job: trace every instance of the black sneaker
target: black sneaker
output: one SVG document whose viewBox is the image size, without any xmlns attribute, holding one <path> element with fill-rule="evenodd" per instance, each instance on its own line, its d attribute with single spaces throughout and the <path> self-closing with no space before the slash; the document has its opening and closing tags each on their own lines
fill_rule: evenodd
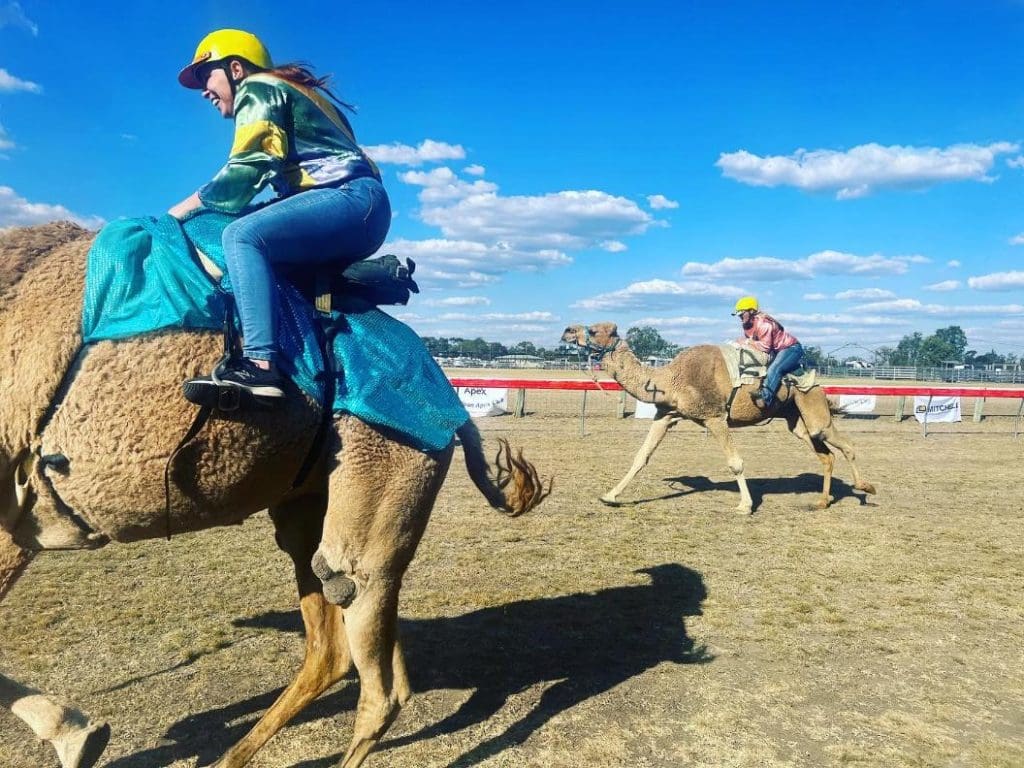
<svg viewBox="0 0 1024 768">
<path fill-rule="evenodd" d="M 217 372 L 216 377 L 202 377 L 188 380 L 184 385 L 186 397 L 193 402 L 205 402 L 209 396 L 206 391 L 231 387 L 243 390 L 254 396 L 264 398 L 283 398 L 285 394 L 282 388 L 283 380 L 273 365 L 268 371 L 260 368 L 247 358 L 230 362 L 223 370 Z"/>
<path fill-rule="evenodd" d="M 229 367 L 218 376 L 220 383 L 236 386 L 250 391 L 254 396 L 280 398 L 284 397 L 284 392 L 282 388 L 283 379 L 272 364 L 269 370 L 262 369 L 247 358 L 243 358 Z"/>
</svg>

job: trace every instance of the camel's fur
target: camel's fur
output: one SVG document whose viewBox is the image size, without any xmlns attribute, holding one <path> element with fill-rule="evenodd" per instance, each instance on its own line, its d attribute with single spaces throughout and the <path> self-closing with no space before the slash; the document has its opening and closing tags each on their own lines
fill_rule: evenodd
<svg viewBox="0 0 1024 768">
<path fill-rule="evenodd" d="M 854 488 L 874 494 L 875 488 L 861 478 L 852 444 L 840 434 L 833 420 L 827 399 L 819 386 L 806 391 L 781 389 L 776 406 L 766 412 L 758 408 L 749 394 L 757 391 L 756 385 L 744 385 L 729 404 L 732 385 L 723 355 L 716 345 L 699 345 L 680 353 L 667 366 L 656 368 L 642 365 L 618 334 L 615 323 L 598 323 L 587 328 L 579 325 L 566 328 L 561 341 L 603 352 L 602 365 L 624 389 L 639 400 L 656 404 L 656 415 L 649 432 L 630 469 L 620 483 L 600 498 L 606 503 L 615 503 L 619 495 L 647 462 L 669 429 L 682 419 L 691 420 L 706 427 L 719 442 L 738 484 L 741 498 L 736 510 L 750 514 L 753 504 L 744 473 L 744 464 L 730 437 L 729 426 L 750 426 L 773 416 L 784 416 L 791 431 L 810 446 L 821 462 L 823 470 L 823 489 L 816 506 L 823 509 L 831 503 L 830 489 L 834 463 L 832 448 L 838 449 L 851 464 L 855 480 Z"/>
<path fill-rule="evenodd" d="M 219 356 L 220 338 L 214 333 L 162 332 L 126 341 L 97 343 L 80 354 L 80 319 L 85 258 L 91 241 L 89 232 L 63 224 L 11 231 L 0 238 L 0 354 L 4 360 L 0 381 L 0 599 L 37 549 L 47 546 L 97 546 L 109 540 L 128 542 L 237 522 L 269 506 L 279 545 L 293 560 L 306 632 L 307 656 L 294 681 L 249 734 L 217 763 L 224 768 L 239 768 L 299 710 L 342 676 L 354 659 L 363 683 L 357 729 L 344 766 L 358 767 L 408 694 L 404 665 L 394 635 L 398 589 L 450 463 L 453 446 L 429 454 L 412 449 L 392 435 L 346 416 L 337 421 L 300 488 L 291 486 L 314 441 L 321 410 L 297 389 L 278 407 L 215 416 L 171 463 L 172 514 L 165 515 L 164 466 L 196 413 L 181 395 L 181 381 L 209 369 Z M 529 510 L 547 495 L 533 467 L 504 447 L 496 481 L 491 479 L 475 428 L 469 421 L 459 429 L 469 473 L 492 505 L 513 516 Z M 311 569 L 313 556 L 321 542 L 325 514 L 329 518 L 323 552 L 338 552 L 340 541 L 357 568 L 354 601 L 346 612 L 324 598 L 324 586 Z M 77 711 L 35 691 L 7 704 L 39 733 L 83 733 L 93 727 Z M 37 457 L 60 453 L 70 461 L 67 470 L 43 466 Z M 70 508 L 95 531 L 87 537 L 69 522 Z M 61 403 L 40 436 L 39 429 L 55 396 Z M 64 766 L 78 766 L 77 757 L 61 757 Z M 27 486 L 27 493 L 14 494 L 15 480 Z"/>
</svg>

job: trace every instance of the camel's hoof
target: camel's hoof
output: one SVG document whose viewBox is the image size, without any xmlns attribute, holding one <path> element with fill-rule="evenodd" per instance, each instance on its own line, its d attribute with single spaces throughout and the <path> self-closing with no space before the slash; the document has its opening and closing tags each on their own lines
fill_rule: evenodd
<svg viewBox="0 0 1024 768">
<path fill-rule="evenodd" d="M 876 494 L 876 490 L 874 486 L 869 483 L 866 482 L 855 485 L 856 489 L 872 495 Z"/>
<path fill-rule="evenodd" d="M 830 497 L 826 499 L 824 498 L 819 500 L 810 508 L 814 511 L 820 511 L 828 509 L 834 499 Z"/>
<path fill-rule="evenodd" d="M 737 513 L 748 516 L 753 514 L 753 510 L 751 506 L 740 504 L 734 509 Z"/>
<path fill-rule="evenodd" d="M 604 504 L 608 506 L 617 507 L 622 505 L 615 499 L 603 496 L 599 497 L 599 501 Z"/>
<path fill-rule="evenodd" d="M 60 744 L 54 744 L 63 768 L 93 768 L 101 756 L 109 741 L 111 730 L 109 724 L 103 723 L 98 725 L 92 725 L 80 734 Z"/>
</svg>

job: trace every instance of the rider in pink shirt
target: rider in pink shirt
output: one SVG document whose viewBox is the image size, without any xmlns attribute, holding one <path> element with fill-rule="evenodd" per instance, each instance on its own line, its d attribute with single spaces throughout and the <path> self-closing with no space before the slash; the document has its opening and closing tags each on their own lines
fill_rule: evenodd
<svg viewBox="0 0 1024 768">
<path fill-rule="evenodd" d="M 744 297 L 737 302 L 733 314 L 740 317 L 745 337 L 741 341 L 769 355 L 769 364 L 759 397 L 754 395 L 754 402 L 760 407 L 766 409 L 773 405 L 778 388 L 783 376 L 799 367 L 803 354 L 803 349 L 796 337 L 786 331 L 782 324 L 769 315 L 759 311 L 756 297 Z"/>
</svg>

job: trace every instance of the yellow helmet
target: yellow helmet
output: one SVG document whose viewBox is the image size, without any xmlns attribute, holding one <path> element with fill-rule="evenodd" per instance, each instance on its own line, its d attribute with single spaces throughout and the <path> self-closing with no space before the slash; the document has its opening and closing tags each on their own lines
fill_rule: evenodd
<svg viewBox="0 0 1024 768">
<path fill-rule="evenodd" d="M 258 37 L 248 32 L 232 29 L 221 29 L 210 33 L 199 43 L 191 63 L 181 70 L 178 76 L 179 81 L 185 88 L 202 89 L 206 84 L 200 82 L 196 74 L 196 69 L 203 64 L 236 57 L 244 60 L 261 69 L 272 69 L 273 65 L 269 52 Z"/>
<path fill-rule="evenodd" d="M 758 303 L 756 298 L 752 296 L 747 296 L 739 299 L 736 303 L 732 315 L 737 315 L 744 311 L 758 311 Z"/>
</svg>

